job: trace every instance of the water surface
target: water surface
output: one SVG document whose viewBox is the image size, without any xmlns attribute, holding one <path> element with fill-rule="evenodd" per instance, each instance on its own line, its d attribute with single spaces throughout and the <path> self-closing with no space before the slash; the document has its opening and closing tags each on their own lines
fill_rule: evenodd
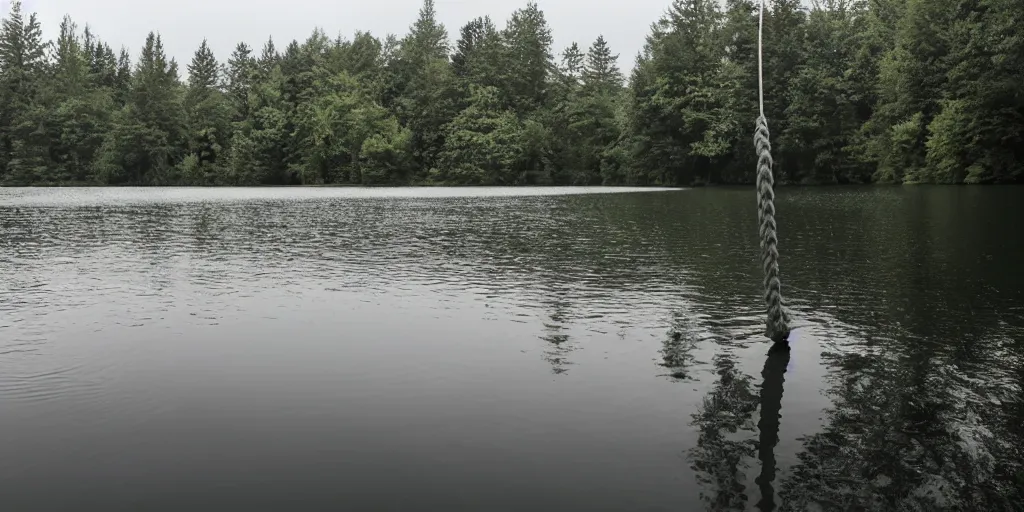
<svg viewBox="0 0 1024 512">
<path fill-rule="evenodd" d="M 0 500 L 8 510 L 339 510 L 1015 510 L 1024 494 L 1024 409 L 1022 405 L 1024 310 L 1024 235 L 1015 223 L 1024 216 L 1024 188 L 874 188 L 782 189 L 778 201 L 784 290 L 797 326 L 791 353 L 769 355 L 763 332 L 754 195 L 748 188 L 640 192 L 627 189 L 0 189 Z"/>
</svg>

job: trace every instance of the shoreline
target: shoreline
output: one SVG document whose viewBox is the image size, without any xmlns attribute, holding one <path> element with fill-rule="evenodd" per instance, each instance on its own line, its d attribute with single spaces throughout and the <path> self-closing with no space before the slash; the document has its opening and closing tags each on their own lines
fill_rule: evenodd
<svg viewBox="0 0 1024 512">
<path fill-rule="evenodd" d="M 671 185 L 545 185 L 541 184 L 523 185 L 471 185 L 449 184 L 426 184 L 422 183 L 394 185 L 332 184 L 302 185 L 194 185 L 148 185 L 79 183 L 57 184 L 37 183 L 25 185 L 0 185 L 0 189 L 35 188 L 181 188 L 208 189 L 249 188 L 353 188 L 376 189 L 407 188 L 521 188 L 589 188 L 612 189 L 691 189 L 714 188 L 736 188 L 753 187 L 755 182 L 745 183 Z M 957 187 L 1020 186 L 1024 184 L 1011 182 L 999 183 L 881 183 L 783 183 L 774 184 L 775 189 L 845 187 L 887 187 L 952 186 Z"/>
</svg>

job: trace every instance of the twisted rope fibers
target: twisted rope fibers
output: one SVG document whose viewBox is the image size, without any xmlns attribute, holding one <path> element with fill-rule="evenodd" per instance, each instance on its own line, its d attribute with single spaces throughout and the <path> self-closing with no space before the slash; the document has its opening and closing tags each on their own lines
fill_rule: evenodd
<svg viewBox="0 0 1024 512">
<path fill-rule="evenodd" d="M 764 0 L 760 1 L 758 36 L 758 61 L 759 115 L 756 121 L 754 140 L 755 150 L 758 157 L 756 182 L 758 203 L 758 214 L 761 254 L 764 276 L 765 300 L 767 308 L 766 336 L 778 343 L 786 340 L 790 334 L 788 315 L 783 306 L 779 265 L 777 226 L 775 218 L 773 164 L 771 153 L 770 133 L 764 111 L 763 62 L 762 51 L 764 8 Z"/>
</svg>

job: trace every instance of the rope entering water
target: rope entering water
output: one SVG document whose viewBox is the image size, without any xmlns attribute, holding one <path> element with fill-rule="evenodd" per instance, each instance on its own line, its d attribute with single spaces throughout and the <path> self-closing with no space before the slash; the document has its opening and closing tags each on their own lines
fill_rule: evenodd
<svg viewBox="0 0 1024 512">
<path fill-rule="evenodd" d="M 758 77 L 759 115 L 756 121 L 754 140 L 755 149 L 758 157 L 757 174 L 758 215 L 761 253 L 764 275 L 765 300 L 767 307 L 766 336 L 776 342 L 786 341 L 790 333 L 788 315 L 784 309 L 779 274 L 777 225 L 775 220 L 773 162 L 771 154 L 770 134 L 764 110 L 763 61 L 763 28 L 765 0 L 760 0 L 758 35 Z"/>
</svg>

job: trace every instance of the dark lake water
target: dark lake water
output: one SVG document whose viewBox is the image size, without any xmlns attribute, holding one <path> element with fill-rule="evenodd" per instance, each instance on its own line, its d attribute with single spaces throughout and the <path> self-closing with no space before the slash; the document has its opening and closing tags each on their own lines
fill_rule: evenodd
<svg viewBox="0 0 1024 512">
<path fill-rule="evenodd" d="M 1021 510 L 1024 493 L 1024 228 L 1024 188 L 905 187 L 782 189 L 778 200 L 784 292 L 796 323 L 791 352 L 769 355 L 763 320 L 754 192 L 752 188 L 599 193 L 584 189 L 0 189 L 0 508 L 7 510 L 438 510 L 450 511 L 887 510 Z"/>
</svg>

